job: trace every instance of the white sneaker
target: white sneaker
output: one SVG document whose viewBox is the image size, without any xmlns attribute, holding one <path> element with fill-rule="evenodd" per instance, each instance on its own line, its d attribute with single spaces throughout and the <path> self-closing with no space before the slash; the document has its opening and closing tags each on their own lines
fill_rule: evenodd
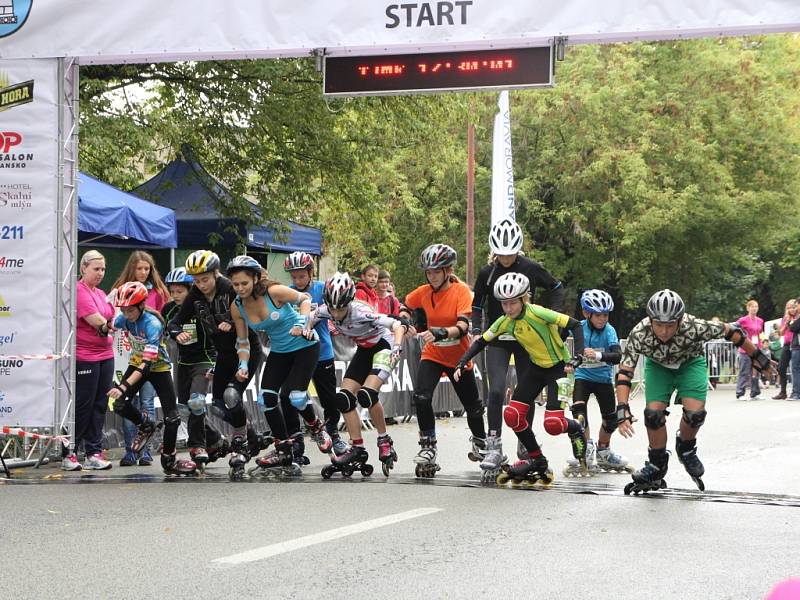
<svg viewBox="0 0 800 600">
<path fill-rule="evenodd" d="M 83 466 L 86 470 L 104 470 L 111 469 L 112 466 L 110 462 L 103 459 L 101 454 L 95 454 L 87 457 Z"/>
<path fill-rule="evenodd" d="M 61 468 L 65 471 L 77 471 L 83 469 L 77 458 L 76 453 L 71 453 L 62 459 L 62 463 Z"/>
<path fill-rule="evenodd" d="M 756 395 L 758 396 L 751 396 L 749 399 L 752 401 L 759 401 L 765 399 L 760 395 Z"/>
</svg>

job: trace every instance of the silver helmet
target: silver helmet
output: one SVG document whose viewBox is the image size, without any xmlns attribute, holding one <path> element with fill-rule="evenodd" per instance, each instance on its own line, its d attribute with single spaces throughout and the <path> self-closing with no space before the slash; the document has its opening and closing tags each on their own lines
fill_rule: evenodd
<svg viewBox="0 0 800 600">
<path fill-rule="evenodd" d="M 489 244 L 492 254 L 497 255 L 512 255 L 516 254 L 522 249 L 523 241 L 523 235 L 522 230 L 518 224 L 510 219 L 506 218 L 499 221 L 492 225 L 489 237 Z"/>
<path fill-rule="evenodd" d="M 527 276 L 520 273 L 513 272 L 504 274 L 498 278 L 494 285 L 494 296 L 498 301 L 510 300 L 527 296 L 530 291 L 530 282 Z"/>
<path fill-rule="evenodd" d="M 685 306 L 681 297 L 675 292 L 669 289 L 665 289 L 659 291 L 652 295 L 647 304 L 646 311 L 651 320 L 662 322 L 672 322 L 680 320 L 683 316 L 685 312 Z"/>
</svg>

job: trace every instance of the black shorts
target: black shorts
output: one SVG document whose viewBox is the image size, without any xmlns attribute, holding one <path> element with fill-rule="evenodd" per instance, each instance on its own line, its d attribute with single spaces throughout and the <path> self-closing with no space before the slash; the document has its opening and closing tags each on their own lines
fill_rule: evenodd
<svg viewBox="0 0 800 600">
<path fill-rule="evenodd" d="M 586 402 L 593 393 L 599 404 L 601 415 L 606 415 L 614 412 L 616 408 L 616 403 L 614 387 L 612 383 L 606 383 L 594 382 L 581 379 L 576 379 L 574 385 L 573 398 L 573 402 Z"/>
<path fill-rule="evenodd" d="M 374 346 L 368 348 L 359 346 L 346 371 L 343 378 L 352 380 L 362 385 L 373 370 L 373 360 L 376 354 L 383 350 L 390 350 L 391 346 L 385 339 L 381 338 Z"/>
</svg>

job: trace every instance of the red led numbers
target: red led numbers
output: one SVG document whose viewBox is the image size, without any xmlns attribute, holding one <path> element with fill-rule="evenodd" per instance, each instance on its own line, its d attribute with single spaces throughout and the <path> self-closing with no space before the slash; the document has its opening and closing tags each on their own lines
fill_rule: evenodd
<svg viewBox="0 0 800 600">
<path fill-rule="evenodd" d="M 468 51 L 445 53 L 362 57 L 326 57 L 324 91 L 325 95 L 376 95 L 490 88 L 512 88 L 546 86 L 552 85 L 552 68 L 551 49 L 547 47 L 500 50 Z"/>
</svg>

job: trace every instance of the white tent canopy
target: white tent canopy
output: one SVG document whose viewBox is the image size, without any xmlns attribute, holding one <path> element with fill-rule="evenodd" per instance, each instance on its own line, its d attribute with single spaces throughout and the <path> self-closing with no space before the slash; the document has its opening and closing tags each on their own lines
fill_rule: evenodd
<svg viewBox="0 0 800 600">
<path fill-rule="evenodd" d="M 327 54 L 382 54 L 550 45 L 557 37 L 566 36 L 569 44 L 737 35 L 800 30 L 800 3 L 796 0 L 502 0 L 455 0 L 402 2 L 367 0 L 239 0 L 230 3 L 220 0 L 137 0 L 129 3 L 118 0 L 83 0 L 74 3 L 61 0 L 15 0 L 25 14 L 17 15 L 17 26 L 0 25 L 0 59 L 75 57 L 80 64 L 298 56 L 324 49 Z"/>
</svg>

